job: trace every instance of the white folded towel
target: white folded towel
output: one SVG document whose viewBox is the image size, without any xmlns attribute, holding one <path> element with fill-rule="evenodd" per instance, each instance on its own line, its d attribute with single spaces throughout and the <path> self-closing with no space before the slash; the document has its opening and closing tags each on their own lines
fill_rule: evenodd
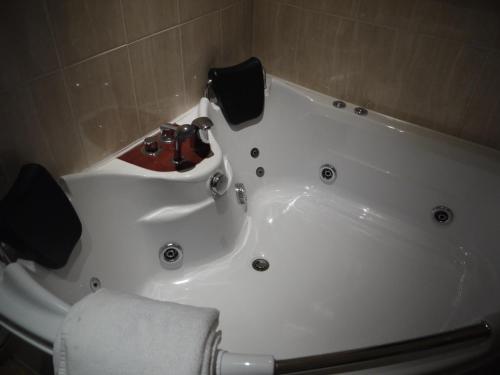
<svg viewBox="0 0 500 375">
<path fill-rule="evenodd" d="M 216 332 L 219 314 L 218 310 L 157 301 L 132 295 L 122 294 L 102 289 L 78 302 L 70 310 L 58 334 L 54 347 L 54 366 L 56 375 L 209 375 L 214 374 L 217 347 L 220 340 L 220 332 Z"/>
</svg>

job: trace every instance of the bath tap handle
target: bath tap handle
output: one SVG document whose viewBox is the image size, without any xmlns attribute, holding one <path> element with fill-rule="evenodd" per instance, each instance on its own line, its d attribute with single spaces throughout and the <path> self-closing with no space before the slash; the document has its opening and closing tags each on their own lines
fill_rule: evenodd
<svg viewBox="0 0 500 375">
<path fill-rule="evenodd" d="M 144 139 L 143 144 L 143 153 L 150 156 L 157 156 L 161 150 L 158 145 L 158 143 L 155 137 L 148 137 Z"/>
<path fill-rule="evenodd" d="M 160 136 L 160 140 L 165 143 L 171 143 L 175 141 L 175 136 L 178 125 L 176 124 L 169 123 L 165 123 L 165 124 L 160 125 L 160 129 L 161 133 Z"/>
<path fill-rule="evenodd" d="M 213 123 L 210 118 L 206 117 L 199 117 L 194 120 L 193 121 L 191 125 L 195 127 L 196 128 L 199 139 L 204 143 L 208 144 L 209 143 L 209 139 L 208 130 L 213 127 Z"/>
</svg>

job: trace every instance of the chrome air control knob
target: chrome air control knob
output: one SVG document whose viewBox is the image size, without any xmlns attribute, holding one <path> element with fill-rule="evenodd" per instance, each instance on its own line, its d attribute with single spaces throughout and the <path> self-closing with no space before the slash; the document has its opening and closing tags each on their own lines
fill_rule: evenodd
<svg viewBox="0 0 500 375">
<path fill-rule="evenodd" d="M 142 149 L 144 154 L 151 156 L 155 156 L 159 154 L 161 150 L 159 147 L 158 142 L 155 137 L 148 137 L 144 139 L 144 140 Z"/>
<path fill-rule="evenodd" d="M 175 141 L 175 137 L 176 131 L 178 125 L 176 124 L 167 123 L 161 125 L 160 128 L 161 133 L 160 134 L 160 138 L 161 142 L 166 143 L 172 143 Z"/>
</svg>

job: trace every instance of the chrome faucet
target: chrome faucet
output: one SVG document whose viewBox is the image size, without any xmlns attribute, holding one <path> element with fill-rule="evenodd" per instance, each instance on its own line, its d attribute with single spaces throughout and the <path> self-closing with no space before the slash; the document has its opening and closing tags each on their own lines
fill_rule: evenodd
<svg viewBox="0 0 500 375">
<path fill-rule="evenodd" d="M 175 136 L 174 141 L 175 139 L 175 150 L 173 159 L 173 163 L 178 166 L 185 160 L 182 156 L 181 148 L 183 141 L 194 136 L 196 132 L 196 128 L 188 123 L 183 125 L 179 125 L 176 127 Z"/>
<path fill-rule="evenodd" d="M 176 166 L 176 170 L 183 170 L 192 167 L 192 163 L 182 157 L 182 143 L 187 139 L 192 139 L 195 152 L 202 158 L 206 157 L 210 154 L 209 135 L 208 130 L 213 126 L 213 122 L 207 117 L 198 117 L 190 124 L 179 125 L 177 124 L 167 123 L 160 125 L 160 141 L 164 143 L 175 143 L 175 149 L 172 161 Z"/>
<path fill-rule="evenodd" d="M 197 130 L 197 135 L 200 140 L 204 143 L 208 144 L 209 143 L 209 139 L 208 130 L 213 127 L 213 123 L 210 118 L 206 117 L 199 117 L 194 120 L 193 121 L 191 125 L 195 127 Z"/>
<path fill-rule="evenodd" d="M 196 130 L 196 138 L 194 144 L 195 151 L 201 158 L 205 158 L 210 154 L 211 150 L 209 140 L 209 129 L 213 127 L 213 123 L 210 118 L 206 117 L 199 117 L 192 121 L 192 125 Z"/>
</svg>

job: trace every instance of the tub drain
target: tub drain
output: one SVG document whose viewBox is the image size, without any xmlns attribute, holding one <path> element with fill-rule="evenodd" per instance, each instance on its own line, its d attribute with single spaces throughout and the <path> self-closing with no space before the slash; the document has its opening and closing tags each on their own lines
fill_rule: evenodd
<svg viewBox="0 0 500 375">
<path fill-rule="evenodd" d="M 183 263 L 183 250 L 181 246 L 175 242 L 171 242 L 161 247 L 159 253 L 159 258 L 161 263 L 165 268 L 170 269 L 176 269 L 181 267 Z"/>
<path fill-rule="evenodd" d="M 90 288 L 92 292 L 95 292 L 101 288 L 101 281 L 96 277 L 92 277 L 90 280 Z"/>
<path fill-rule="evenodd" d="M 433 208 L 432 213 L 433 218 L 437 223 L 442 224 L 449 224 L 453 219 L 453 215 L 454 217 L 453 211 L 449 208 L 445 206 L 437 206 Z"/>
<path fill-rule="evenodd" d="M 328 164 L 325 164 L 320 167 L 320 180 L 326 184 L 332 184 L 335 180 L 337 176 L 337 175 L 336 171 L 334 167 Z"/>
<path fill-rule="evenodd" d="M 270 265 L 268 261 L 264 259 L 260 258 L 257 258 L 259 259 L 255 259 L 252 263 L 252 266 L 254 270 L 261 272 L 268 270 Z"/>
</svg>

